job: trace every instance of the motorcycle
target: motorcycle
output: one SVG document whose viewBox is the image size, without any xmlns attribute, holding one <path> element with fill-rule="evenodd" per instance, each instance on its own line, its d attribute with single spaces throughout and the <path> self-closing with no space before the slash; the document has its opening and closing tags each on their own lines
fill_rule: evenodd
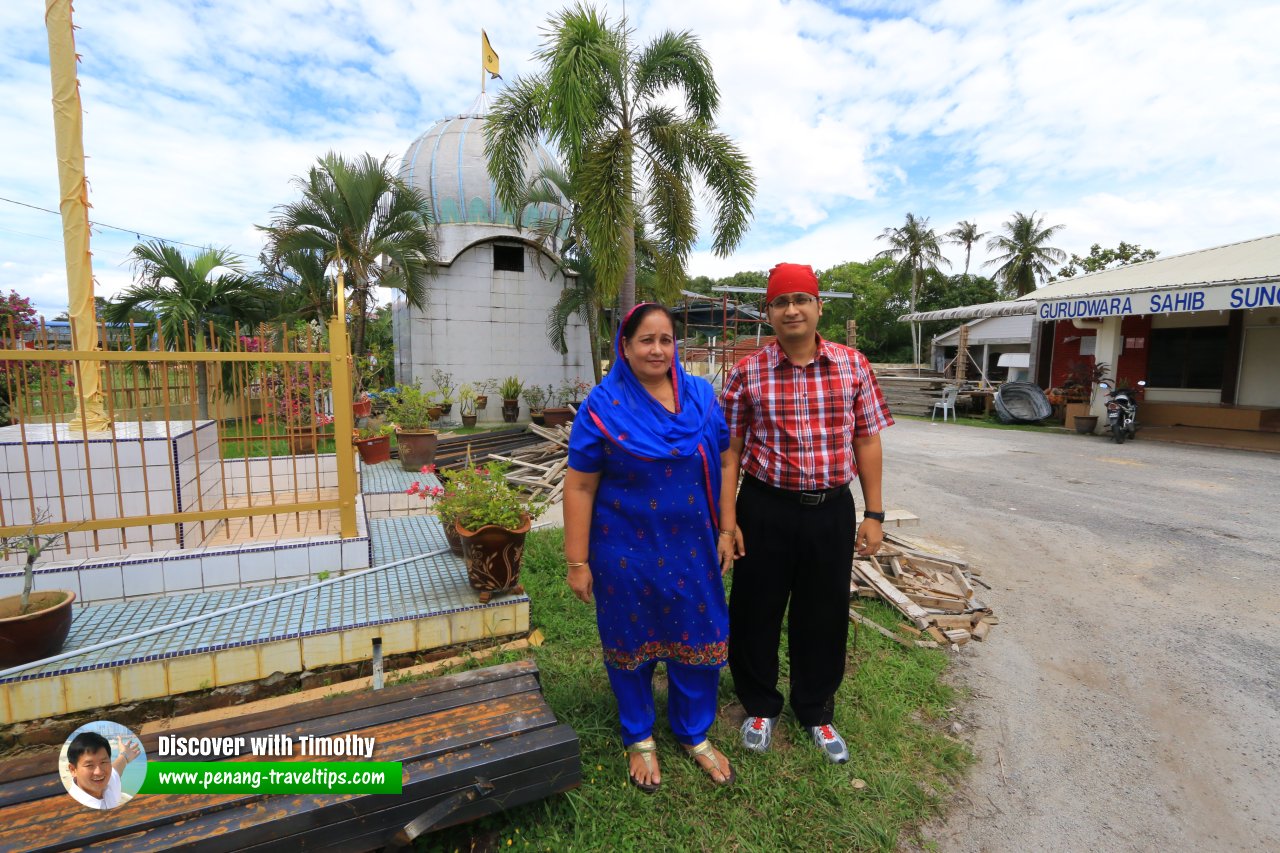
<svg viewBox="0 0 1280 853">
<path fill-rule="evenodd" d="M 1117 387 L 1108 391 L 1108 397 L 1106 405 L 1109 431 L 1115 443 L 1122 445 L 1127 438 L 1136 438 L 1137 422 L 1137 392 L 1132 389 L 1122 389 Z M 1145 381 L 1138 381 L 1139 389 L 1146 386 Z M 1101 383 L 1101 387 L 1105 390 L 1109 388 L 1108 383 Z"/>
</svg>

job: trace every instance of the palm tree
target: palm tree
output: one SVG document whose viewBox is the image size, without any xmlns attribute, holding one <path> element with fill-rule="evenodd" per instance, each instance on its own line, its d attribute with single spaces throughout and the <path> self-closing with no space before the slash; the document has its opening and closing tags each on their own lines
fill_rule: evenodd
<svg viewBox="0 0 1280 853">
<path fill-rule="evenodd" d="M 592 262 L 590 246 L 580 224 L 579 207 L 568 175 L 557 165 L 544 165 L 530 178 L 515 205 L 520 212 L 516 227 L 529 230 L 543 252 L 538 254 L 539 265 L 545 256 L 555 259 L 556 269 L 565 279 L 566 285 L 546 318 L 546 334 L 550 345 L 564 356 L 568 351 L 567 335 L 569 320 L 576 314 L 587 327 L 593 375 L 597 384 L 601 381 L 600 354 L 600 326 L 604 302 Z"/>
<path fill-rule="evenodd" d="M 628 46 L 626 20 L 614 25 L 590 6 L 580 5 L 552 16 L 543 48 L 535 55 L 545 67 L 537 76 L 519 78 L 498 97 L 485 127 L 489 171 L 503 203 L 514 211 L 526 184 L 526 152 L 545 134 L 559 150 L 576 193 L 577 218 L 591 248 L 593 265 L 604 293 L 618 292 L 622 313 L 635 303 L 637 219 L 648 218 L 660 251 L 655 259 L 659 276 L 680 286 L 685 280 L 684 264 L 696 238 L 692 177 L 701 176 L 713 200 L 713 251 L 726 257 L 746 233 L 755 189 L 753 174 L 742 152 L 712 124 L 720 98 L 708 58 L 692 33 L 666 31 L 637 52 Z M 670 105 L 679 99 L 682 110 Z"/>
<path fill-rule="evenodd" d="M 328 274 L 324 253 L 319 250 L 299 249 L 277 256 L 266 250 L 258 256 L 264 270 L 264 277 L 279 290 L 278 309 L 275 316 L 280 319 L 302 318 L 323 323 L 331 317 L 335 301 L 336 278 Z"/>
<path fill-rule="evenodd" d="M 143 328 L 147 338 L 157 334 L 170 349 L 193 347 L 197 350 L 225 349 L 234 341 L 237 323 L 249 325 L 269 317 L 272 311 L 272 291 L 258 276 L 246 273 L 239 257 L 224 249 L 207 248 L 188 258 L 177 247 L 155 240 L 136 244 L 130 255 L 139 281 L 104 308 L 103 317 L 107 323 L 129 323 L 141 311 L 149 311 L 154 318 Z M 208 418 L 208 377 L 205 369 L 197 372 L 199 417 Z"/>
<path fill-rule="evenodd" d="M 962 220 L 957 223 L 957 227 L 948 232 L 944 236 L 947 241 L 956 245 L 964 245 L 966 253 L 965 260 L 964 277 L 967 282 L 970 267 L 972 246 L 989 232 L 979 232 L 976 224 L 968 221 Z"/>
<path fill-rule="evenodd" d="M 426 304 L 427 280 L 436 270 L 438 248 L 431 222 L 431 202 L 423 193 L 389 172 L 389 157 L 379 160 L 368 153 L 352 162 L 332 152 L 321 157 L 305 178 L 294 178 L 303 195 L 302 200 L 279 207 L 271 225 L 262 229 L 268 232 L 273 254 L 281 259 L 298 250 L 321 252 L 324 268 L 340 260 L 350 294 L 352 321 L 352 354 L 358 357 L 364 355 L 365 330 L 374 286 L 392 287 L 404 292 L 410 304 L 420 308 Z"/>
<path fill-rule="evenodd" d="M 1005 295 L 1011 297 L 1022 296 L 1036 289 L 1038 281 L 1051 273 L 1050 264 L 1061 263 L 1068 255 L 1062 250 L 1044 244 L 1065 225 L 1045 226 L 1043 215 L 1037 219 L 1035 210 L 1030 217 L 1018 211 L 1002 226 L 1005 233 L 991 238 L 987 244 L 988 250 L 1003 253 L 986 261 L 986 266 L 1000 264 L 995 273 L 995 278 L 1002 282 Z"/>
<path fill-rule="evenodd" d="M 926 271 L 939 271 L 939 264 L 950 266 L 950 262 L 942 255 L 937 234 L 929 225 L 929 217 L 917 218 L 911 213 L 907 213 L 904 225 L 898 228 L 886 228 L 877 239 L 886 241 L 890 246 L 874 257 L 894 260 L 894 274 L 910 278 L 909 312 L 914 313 L 918 296 Z M 920 335 L 918 323 L 911 321 L 914 364 L 920 364 Z"/>
</svg>

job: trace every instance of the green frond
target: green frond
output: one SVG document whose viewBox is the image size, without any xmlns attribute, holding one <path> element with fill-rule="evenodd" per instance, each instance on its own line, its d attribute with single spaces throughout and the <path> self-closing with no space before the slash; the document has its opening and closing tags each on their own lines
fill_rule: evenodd
<svg viewBox="0 0 1280 853">
<path fill-rule="evenodd" d="M 684 124 L 687 143 L 685 153 L 694 170 L 700 174 L 714 202 L 713 251 L 721 257 L 727 257 L 747 233 L 752 214 L 752 204 L 756 188 L 753 172 L 744 154 L 729 137 L 700 122 L 689 122 Z"/>
<path fill-rule="evenodd" d="M 538 77 L 519 77 L 495 99 L 485 123 L 485 150 L 489 175 L 495 184 L 499 200 L 509 209 L 516 210 L 517 201 L 526 186 L 525 164 L 526 154 L 538 142 L 542 127 L 542 109 L 547 99 L 545 79 Z"/>
<path fill-rule="evenodd" d="M 592 255 L 600 284 L 606 291 L 616 291 L 621 284 L 632 257 L 627 236 L 635 221 L 633 204 L 634 188 L 633 164 L 634 148 L 628 135 L 622 132 L 614 132 L 601 139 L 591 152 L 591 156 L 582 162 L 575 179 L 579 190 L 581 208 L 579 220 L 592 249 Z"/>
<path fill-rule="evenodd" d="M 719 105 L 719 92 L 709 60 L 696 37 L 687 31 L 677 33 L 668 30 L 652 40 L 638 56 L 634 73 L 636 104 L 642 104 L 659 95 L 668 88 L 679 88 L 684 96 L 686 109 L 690 118 L 710 124 Z"/>
</svg>

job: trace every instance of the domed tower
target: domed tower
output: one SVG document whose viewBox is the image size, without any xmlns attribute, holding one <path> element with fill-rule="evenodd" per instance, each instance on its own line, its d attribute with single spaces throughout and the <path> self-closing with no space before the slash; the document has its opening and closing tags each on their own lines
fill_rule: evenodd
<svg viewBox="0 0 1280 853">
<path fill-rule="evenodd" d="M 575 316 L 567 329 L 568 355 L 562 356 L 547 343 L 546 320 L 567 282 L 556 268 L 557 259 L 538 246 L 531 232 L 518 230 L 513 213 L 502 205 L 488 173 L 483 141 L 487 104 L 482 95 L 469 113 L 440 120 L 409 146 L 400 164 L 400 178 L 421 190 L 431 201 L 439 245 L 440 269 L 428 285 L 428 303 L 423 310 L 408 305 L 401 296 L 392 307 L 397 381 L 421 380 L 424 390 L 432 389 L 431 373 L 436 367 L 452 373 L 458 384 L 517 375 L 528 385 L 553 386 L 577 377 L 591 378 L 586 329 Z M 555 163 L 555 159 L 541 144 L 527 154 L 526 174 Z M 501 416 L 495 405 L 480 413 L 482 419 L 494 420 Z M 551 217 L 551 210 L 526 212 L 526 225 L 535 216 Z"/>
</svg>

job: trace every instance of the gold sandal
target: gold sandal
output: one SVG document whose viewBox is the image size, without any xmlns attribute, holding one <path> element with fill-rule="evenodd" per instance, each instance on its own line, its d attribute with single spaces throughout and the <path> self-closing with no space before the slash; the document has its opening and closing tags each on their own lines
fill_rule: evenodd
<svg viewBox="0 0 1280 853">
<path fill-rule="evenodd" d="M 635 754 L 641 755 L 646 768 L 651 775 L 654 770 L 653 754 L 657 752 L 657 745 L 651 736 L 650 738 L 626 746 L 625 750 L 628 755 Z M 661 782 L 651 783 L 642 783 L 631 773 L 629 768 L 628 775 L 631 783 L 645 793 L 652 794 L 659 790 Z"/>
<path fill-rule="evenodd" d="M 713 774 L 717 772 L 724 773 L 715 752 L 708 739 L 692 747 L 685 746 L 685 752 L 718 786 L 727 787 L 736 783 L 736 773 L 731 764 L 729 768 L 727 778 L 722 781 L 716 780 Z M 712 767 L 707 767 L 697 760 L 699 756 L 710 758 Z M 727 755 L 725 761 L 728 762 Z"/>
</svg>

